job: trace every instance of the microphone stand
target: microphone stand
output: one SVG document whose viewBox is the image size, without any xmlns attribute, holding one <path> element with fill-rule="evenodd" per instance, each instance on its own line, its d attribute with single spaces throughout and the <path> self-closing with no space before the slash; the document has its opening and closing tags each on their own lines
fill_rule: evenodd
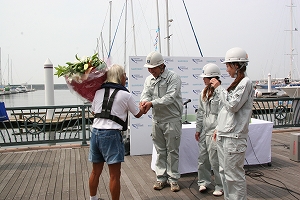
<svg viewBox="0 0 300 200">
<path fill-rule="evenodd" d="M 184 124 L 191 124 L 191 123 L 187 121 L 187 104 L 189 103 L 186 103 L 185 106 L 185 121 L 181 123 Z"/>
</svg>

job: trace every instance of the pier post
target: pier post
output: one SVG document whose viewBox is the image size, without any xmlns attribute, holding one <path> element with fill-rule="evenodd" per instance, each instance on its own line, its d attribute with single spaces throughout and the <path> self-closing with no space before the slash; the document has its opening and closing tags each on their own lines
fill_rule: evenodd
<svg viewBox="0 0 300 200">
<path fill-rule="evenodd" d="M 54 90 L 53 71 L 53 65 L 49 58 L 45 61 L 44 65 L 45 75 L 45 105 L 50 106 L 54 106 Z M 46 116 L 46 121 L 50 119 L 51 120 L 54 116 L 54 109 L 47 109 Z M 49 132 L 48 135 L 49 141 L 50 141 L 55 139 L 55 133 L 51 132 Z M 49 145 L 55 145 L 55 143 L 49 143 Z"/>
<path fill-rule="evenodd" d="M 82 114 L 81 112 L 82 118 L 82 146 L 87 146 L 86 135 L 86 120 L 85 115 L 87 107 L 84 105 L 81 107 Z"/>
<path fill-rule="evenodd" d="M 268 77 L 268 92 L 270 93 L 272 90 L 271 84 L 272 85 L 271 79 L 271 75 L 269 72 Z"/>
</svg>

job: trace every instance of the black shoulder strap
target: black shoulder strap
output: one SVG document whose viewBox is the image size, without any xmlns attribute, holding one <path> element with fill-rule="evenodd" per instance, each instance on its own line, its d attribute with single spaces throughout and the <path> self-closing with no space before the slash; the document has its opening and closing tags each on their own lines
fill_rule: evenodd
<svg viewBox="0 0 300 200">
<path fill-rule="evenodd" d="M 124 128 L 122 129 L 123 131 L 127 130 L 128 122 L 128 114 L 125 122 L 118 117 L 114 115 L 111 115 L 112 106 L 113 104 L 116 93 L 120 90 L 119 89 L 115 89 L 110 97 L 109 96 L 109 88 L 105 88 L 104 98 L 102 106 L 101 113 L 97 113 L 95 114 L 95 118 L 101 118 L 110 119 L 121 125 Z"/>
</svg>

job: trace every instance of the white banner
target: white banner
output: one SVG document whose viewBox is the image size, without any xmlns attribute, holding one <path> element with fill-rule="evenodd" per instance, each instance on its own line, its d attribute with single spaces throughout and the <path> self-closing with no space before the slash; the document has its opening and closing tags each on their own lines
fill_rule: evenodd
<svg viewBox="0 0 300 200">
<path fill-rule="evenodd" d="M 233 80 L 226 71 L 226 65 L 221 63 L 224 59 L 216 57 L 164 57 L 165 63 L 168 70 L 174 71 L 181 76 L 182 84 L 181 92 L 182 92 L 183 103 L 191 98 L 191 102 L 184 106 L 183 115 L 187 112 L 188 115 L 195 114 L 195 110 L 198 106 L 199 97 L 200 93 L 204 87 L 203 79 L 199 76 L 202 72 L 202 67 L 208 63 L 215 63 L 220 67 L 222 84 L 226 89 Z M 152 141 L 151 137 L 152 127 L 152 112 L 150 109 L 147 114 L 138 119 L 131 115 L 130 116 L 130 155 L 137 155 L 152 154 Z M 146 56 L 131 56 L 129 59 L 129 69 L 128 86 L 130 91 L 134 96 L 137 103 L 140 101 L 140 96 L 142 92 L 145 78 L 150 75 L 147 68 L 144 67 Z"/>
</svg>

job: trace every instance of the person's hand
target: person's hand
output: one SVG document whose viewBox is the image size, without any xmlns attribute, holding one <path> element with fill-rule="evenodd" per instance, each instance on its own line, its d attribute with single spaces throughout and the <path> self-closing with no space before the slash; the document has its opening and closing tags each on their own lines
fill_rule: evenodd
<svg viewBox="0 0 300 200">
<path fill-rule="evenodd" d="M 199 143 L 200 132 L 196 132 L 195 135 L 196 142 L 197 140 Z"/>
<path fill-rule="evenodd" d="M 143 114 L 146 114 L 145 109 L 145 107 L 140 105 L 139 107 L 140 111 L 142 111 Z"/>
<path fill-rule="evenodd" d="M 215 129 L 214 131 L 212 139 L 213 137 L 213 141 L 216 141 L 217 133 L 217 131 Z"/>
<path fill-rule="evenodd" d="M 145 108 L 145 113 L 147 113 L 152 106 L 152 102 L 146 102 L 144 106 Z"/>
<path fill-rule="evenodd" d="M 216 78 L 212 78 L 210 81 L 211 86 L 215 88 L 217 88 L 220 84 L 220 83 Z"/>
<path fill-rule="evenodd" d="M 144 102 L 140 102 L 140 107 L 142 107 L 141 111 L 143 109 L 144 110 L 144 114 L 146 114 L 152 106 L 152 103 L 147 101 L 142 101 Z"/>
<path fill-rule="evenodd" d="M 146 101 L 143 101 L 139 103 L 140 106 L 144 106 L 146 103 Z"/>
</svg>

